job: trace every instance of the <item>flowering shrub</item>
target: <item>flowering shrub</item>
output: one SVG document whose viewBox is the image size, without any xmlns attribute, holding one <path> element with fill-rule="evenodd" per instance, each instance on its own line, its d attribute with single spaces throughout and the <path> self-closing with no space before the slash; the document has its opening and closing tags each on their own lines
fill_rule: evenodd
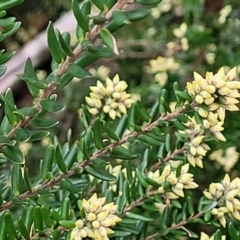
<svg viewBox="0 0 240 240">
<path fill-rule="evenodd" d="M 222 63 L 218 51 L 207 26 L 193 23 L 192 18 L 199 17 L 203 7 L 202 1 L 137 0 L 111 0 L 107 1 L 93 0 L 78 1 L 72 0 L 72 10 L 77 22 L 76 36 L 77 40 L 76 47 L 71 45 L 71 34 L 61 33 L 50 22 L 47 31 L 48 46 L 52 57 L 51 71 L 49 75 L 39 77 L 34 68 L 30 59 L 26 60 L 24 73 L 18 76 L 24 81 L 32 97 L 32 105 L 19 108 L 16 103 L 11 89 L 0 95 L 4 113 L 0 126 L 0 239 L 69 239 L 73 240 L 90 239 L 98 240 L 117 239 L 190 239 L 194 238 L 219 240 L 224 239 L 239 240 L 240 200 L 240 184 L 238 176 L 238 146 L 232 146 L 236 136 L 228 133 L 234 126 L 231 116 L 237 116 L 239 109 L 240 86 L 237 67 L 230 68 L 210 65 L 213 59 Z M 127 37 L 128 27 L 132 30 L 139 29 L 138 21 L 148 18 L 150 22 L 157 21 L 161 16 L 164 21 L 158 22 L 167 31 L 162 31 L 165 52 L 154 59 L 149 60 L 149 65 L 141 68 L 130 68 L 131 72 L 128 77 L 127 71 L 120 70 L 119 75 L 107 67 L 101 66 L 95 70 L 92 64 L 99 59 L 121 56 L 118 44 L 121 34 L 121 26 Z M 18 30 L 20 24 L 13 18 L 5 16 L 5 10 L 20 4 L 22 0 L 14 0 L 0 2 L 0 40 L 5 39 Z M 68 114 L 68 106 L 74 108 L 76 101 L 71 101 L 75 91 L 81 94 L 82 100 L 78 103 L 73 115 L 78 117 L 77 122 L 72 129 L 60 118 L 56 119 L 61 113 Z M 228 26 L 235 27 L 233 20 L 226 21 L 233 7 L 224 6 L 217 16 L 221 28 L 226 27 L 223 35 L 227 34 Z M 140 31 L 147 40 L 155 39 L 158 30 L 152 27 L 145 31 Z M 0 53 L 0 63 L 5 64 L 14 53 Z M 194 65 L 202 71 L 207 67 L 213 72 L 206 71 L 205 78 L 193 70 Z M 196 52 L 201 55 L 200 68 L 194 60 Z M 41 161 L 36 161 L 36 151 L 30 155 L 34 149 L 40 149 Z M 58 100 L 60 93 L 69 97 L 70 101 Z M 3 78 L 6 68 L 3 64 L 0 68 L 0 73 Z M 133 81 L 134 70 L 138 75 L 138 84 Z M 34 170 L 31 160 L 38 167 L 34 175 L 30 173 Z M 203 45 L 204 39 L 209 39 L 210 44 Z M 120 76 L 125 75 L 126 81 L 120 80 Z M 145 55 L 141 53 L 135 56 L 141 58 Z M 57 134 L 59 120 L 62 124 Z M 224 162 L 232 157 L 230 163 Z"/>
</svg>

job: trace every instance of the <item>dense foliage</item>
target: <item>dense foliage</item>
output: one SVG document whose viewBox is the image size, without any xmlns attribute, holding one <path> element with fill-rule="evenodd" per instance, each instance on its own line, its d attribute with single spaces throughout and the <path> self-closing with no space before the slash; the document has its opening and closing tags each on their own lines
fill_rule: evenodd
<svg viewBox="0 0 240 240">
<path fill-rule="evenodd" d="M 0 239 L 93 239 L 97 240 L 116 239 L 217 239 L 239 239 L 240 201 L 240 192 L 238 130 L 240 88 L 238 63 L 239 59 L 239 11 L 237 2 L 229 1 L 213 4 L 209 1 L 165 0 L 88 0 L 82 1 L 72 0 L 72 10 L 77 22 L 76 34 L 62 33 L 50 22 L 47 29 L 47 40 L 52 59 L 50 74 L 40 74 L 34 68 L 30 59 L 26 60 L 24 73 L 17 76 L 26 84 L 32 99 L 31 105 L 20 108 L 16 105 L 11 88 L 0 95 L 4 113 L 0 127 Z M 0 41 L 7 39 L 19 30 L 20 24 L 15 18 L 7 16 L 5 11 L 20 4 L 22 0 L 2 0 L 0 4 Z M 3 65 L 13 56 L 13 52 L 0 51 L 0 74 L 3 78 L 7 68 Z"/>
</svg>

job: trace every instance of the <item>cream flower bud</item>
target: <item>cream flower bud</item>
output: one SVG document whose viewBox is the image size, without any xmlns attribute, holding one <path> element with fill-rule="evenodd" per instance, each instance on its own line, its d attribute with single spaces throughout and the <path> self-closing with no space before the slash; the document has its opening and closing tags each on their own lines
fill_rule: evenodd
<svg viewBox="0 0 240 240">
<path fill-rule="evenodd" d="M 220 105 L 216 103 L 212 103 L 209 107 L 208 105 L 209 111 L 213 111 L 217 110 L 220 106 Z"/>
<path fill-rule="evenodd" d="M 195 96 L 195 92 L 191 83 L 189 82 L 187 82 L 187 86 L 186 87 L 189 95 L 193 97 Z"/>
<path fill-rule="evenodd" d="M 96 220 L 97 216 L 93 213 L 91 212 L 87 215 L 87 219 L 88 221 L 92 221 Z"/>
<path fill-rule="evenodd" d="M 200 95 L 204 98 L 206 98 L 204 99 L 212 97 L 211 94 L 208 93 L 208 91 L 204 90 L 200 92 Z"/>
<path fill-rule="evenodd" d="M 98 109 L 94 108 L 90 108 L 89 111 L 92 115 L 96 115 L 98 113 Z"/>
<path fill-rule="evenodd" d="M 213 85 L 209 85 L 207 86 L 206 86 L 205 90 L 210 94 L 211 94 L 215 93 L 216 89 L 217 88 Z"/>
<path fill-rule="evenodd" d="M 232 104 L 230 104 L 226 106 L 226 109 L 230 111 L 239 111 L 239 109 L 236 105 Z"/>
<path fill-rule="evenodd" d="M 109 105 L 105 105 L 103 108 L 103 112 L 108 113 L 109 113 L 109 112 L 111 109 Z"/>
<path fill-rule="evenodd" d="M 198 104 L 202 104 L 204 102 L 204 98 L 200 95 L 196 95 L 195 100 Z"/>
<path fill-rule="evenodd" d="M 84 225 L 84 222 L 81 220 L 77 220 L 75 223 L 75 225 L 76 227 L 81 229 Z"/>
<path fill-rule="evenodd" d="M 240 102 L 236 99 L 232 97 L 225 97 L 224 103 L 227 104 L 235 104 Z"/>
<path fill-rule="evenodd" d="M 107 212 L 100 212 L 97 216 L 97 220 L 100 222 L 107 218 L 107 217 L 109 213 Z"/>
<path fill-rule="evenodd" d="M 116 111 L 112 109 L 109 111 L 109 116 L 114 120 L 116 117 Z"/>
<path fill-rule="evenodd" d="M 196 93 L 199 93 L 201 90 L 201 88 L 199 84 L 197 83 L 199 82 L 193 81 L 192 84 L 193 88 Z"/>
<path fill-rule="evenodd" d="M 100 222 L 98 221 L 93 221 L 92 223 L 92 227 L 95 228 L 99 228 L 100 226 Z"/>
<path fill-rule="evenodd" d="M 218 92 L 219 94 L 225 96 L 223 95 L 227 95 L 231 93 L 231 89 L 230 89 L 226 87 L 222 87 L 218 89 Z"/>
<path fill-rule="evenodd" d="M 203 108 L 199 108 L 198 112 L 201 117 L 206 118 L 208 115 L 208 111 L 204 110 Z"/>
<path fill-rule="evenodd" d="M 227 73 L 226 77 L 227 81 L 231 81 L 235 78 L 236 74 L 236 67 L 234 67 Z"/>
<path fill-rule="evenodd" d="M 205 136 L 198 136 L 196 137 L 191 141 L 194 146 L 196 147 L 200 145 L 204 137 Z"/>
<path fill-rule="evenodd" d="M 85 229 L 81 229 L 80 231 L 80 235 L 82 238 L 86 238 L 88 234 L 87 233 Z"/>
<path fill-rule="evenodd" d="M 124 91 L 127 87 L 127 86 L 126 82 L 122 81 L 120 81 L 115 87 L 115 91 L 120 92 Z"/>
<path fill-rule="evenodd" d="M 206 105 L 209 105 L 213 103 L 215 99 L 212 97 L 205 99 L 204 102 Z"/>
</svg>

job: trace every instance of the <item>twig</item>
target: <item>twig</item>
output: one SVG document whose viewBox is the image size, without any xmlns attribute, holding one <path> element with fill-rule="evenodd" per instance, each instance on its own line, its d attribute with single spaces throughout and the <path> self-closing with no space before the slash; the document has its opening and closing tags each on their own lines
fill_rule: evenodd
<svg viewBox="0 0 240 240">
<path fill-rule="evenodd" d="M 73 52 L 73 56 L 69 56 L 62 64 L 60 64 L 58 69 L 56 73 L 59 76 L 63 75 L 67 70 L 69 64 L 73 62 L 86 50 L 84 48 L 83 50 L 80 43 Z M 129 0 L 118 0 L 116 4 L 109 10 L 105 13 L 105 23 L 109 21 L 112 17 L 113 12 L 118 9 L 122 9 L 126 4 L 130 3 Z M 99 32 L 104 26 L 104 24 L 100 25 L 95 25 L 86 35 L 86 39 L 92 41 L 94 41 L 99 33 Z"/>
<path fill-rule="evenodd" d="M 165 229 L 168 230 L 170 230 L 168 231 L 182 228 L 184 229 L 183 225 L 184 227 L 187 224 L 191 221 L 200 217 L 204 215 L 204 212 L 202 211 L 193 216 L 190 216 L 190 218 L 186 220 L 183 220 L 177 224 L 171 226 L 171 227 Z M 159 237 L 159 233 L 155 233 L 155 234 L 149 236 L 143 239 L 146 240 L 152 240 L 156 238 L 158 235 Z"/>
</svg>

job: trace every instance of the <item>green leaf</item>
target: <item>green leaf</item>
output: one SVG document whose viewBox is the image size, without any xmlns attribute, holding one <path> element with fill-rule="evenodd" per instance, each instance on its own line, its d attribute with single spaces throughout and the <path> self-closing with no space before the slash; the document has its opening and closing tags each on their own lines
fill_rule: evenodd
<svg viewBox="0 0 240 240">
<path fill-rule="evenodd" d="M 128 115 L 126 114 L 122 116 L 119 121 L 115 130 L 115 133 L 119 138 L 122 137 L 122 136 L 124 132 L 127 128 L 128 120 Z"/>
<path fill-rule="evenodd" d="M 72 0 L 72 9 L 75 17 L 79 26 L 86 32 L 90 31 L 89 30 L 89 26 L 87 16 L 84 16 L 82 12 L 79 7 L 77 0 Z"/>
<path fill-rule="evenodd" d="M 57 84 L 57 90 L 60 90 L 64 87 L 73 79 L 73 75 L 71 74 L 69 70 L 64 74 L 63 74 Z"/>
<path fill-rule="evenodd" d="M 58 121 L 57 120 L 48 118 L 49 119 L 45 118 L 37 118 L 37 117 L 33 119 L 30 122 L 30 124 L 36 127 L 45 128 L 50 128 L 58 124 L 60 122 Z"/>
<path fill-rule="evenodd" d="M 70 180 L 65 178 L 66 179 L 62 179 L 60 183 L 61 188 L 66 190 L 73 194 L 76 194 L 80 192 L 81 190 L 81 188 L 79 188 L 73 184 Z"/>
<path fill-rule="evenodd" d="M 86 52 L 86 56 L 90 56 L 93 57 L 94 61 L 98 59 L 99 58 L 110 58 L 115 56 L 114 52 L 105 46 L 96 46 L 92 47 L 89 47 L 88 51 Z M 92 63 L 92 59 L 90 59 L 91 64 Z M 81 67 L 83 67 L 85 66 L 81 64 Z"/>
<path fill-rule="evenodd" d="M 121 146 L 117 146 L 111 153 L 111 155 L 110 153 L 111 157 L 118 158 L 125 160 L 131 160 L 137 158 L 138 156 L 137 154 L 133 154 L 127 149 Z"/>
<path fill-rule="evenodd" d="M 9 9 L 14 7 L 22 3 L 24 0 L 1 0 L 0 5 L 0 11 Z"/>
<path fill-rule="evenodd" d="M 46 88 L 46 84 L 45 83 L 38 80 L 39 81 L 34 81 L 33 78 L 32 78 L 25 74 L 21 74 L 23 75 L 18 75 L 19 78 L 27 83 L 28 85 L 29 90 L 31 91 L 30 88 L 33 87 L 35 88 L 33 89 L 44 89 Z"/>
<path fill-rule="evenodd" d="M 97 149 L 99 149 L 99 150 L 103 148 L 103 144 L 102 131 L 102 123 L 100 119 L 98 118 L 97 118 L 94 123 L 92 127 L 92 129 L 94 136 L 94 141 Z"/>
<path fill-rule="evenodd" d="M 41 206 L 40 210 L 42 217 L 42 218 L 44 222 L 48 228 L 52 228 L 53 226 L 53 221 L 50 215 L 50 210 L 44 206 Z"/>
<path fill-rule="evenodd" d="M 45 152 L 42 163 L 41 168 L 41 175 L 43 179 L 45 179 L 47 174 L 47 173 L 52 171 L 52 167 L 54 155 L 54 147 L 51 145 L 49 145 Z"/>
<path fill-rule="evenodd" d="M 106 132 L 109 137 L 116 141 L 118 141 L 120 138 L 119 139 L 118 135 L 116 135 L 112 128 L 109 126 L 107 122 L 104 122 L 104 127 Z"/>
<path fill-rule="evenodd" d="M 22 128 L 24 129 L 17 129 L 15 132 L 16 139 L 21 142 L 27 142 L 31 137 L 30 131 L 26 128 Z"/>
<path fill-rule="evenodd" d="M 37 96 L 38 98 L 39 90 L 41 90 L 32 83 L 40 82 L 39 81 L 36 75 L 34 68 L 30 59 L 28 58 L 25 64 L 24 70 L 24 74 L 22 75 L 18 75 L 18 77 L 22 80 L 26 82 L 28 89 L 32 96 L 36 98 Z M 41 85 L 41 82 L 40 83 Z"/>
<path fill-rule="evenodd" d="M 43 101 L 42 99 L 40 103 L 42 107 L 42 108 L 50 112 L 57 112 L 63 109 L 64 105 L 63 104 L 52 99 L 43 99 Z"/>
<path fill-rule="evenodd" d="M 33 218 L 35 232 L 36 230 L 37 232 L 43 230 L 43 221 L 41 213 L 40 206 L 38 206 L 34 208 L 33 211 Z"/>
<path fill-rule="evenodd" d="M 50 132 L 41 130 L 30 130 L 31 136 L 30 141 L 35 141 L 40 140 L 46 137 L 50 134 Z"/>
<path fill-rule="evenodd" d="M 61 217 L 62 215 L 63 219 L 68 219 L 68 217 L 70 210 L 70 199 L 68 197 L 64 198 L 64 199 L 60 209 Z"/>
<path fill-rule="evenodd" d="M 157 138 L 152 135 L 148 134 L 143 134 L 145 135 L 141 135 L 139 138 L 140 140 L 150 145 L 151 146 L 159 146 L 163 143 L 160 141 L 161 140 Z"/>
<path fill-rule="evenodd" d="M 14 54 L 14 52 L 7 52 L 0 55 L 0 65 L 5 63 L 9 61 Z"/>
<path fill-rule="evenodd" d="M 98 179 L 104 180 L 107 181 L 115 181 L 116 179 L 116 177 L 112 175 L 107 171 L 105 169 L 93 166 L 88 166 L 85 168 L 87 172 Z"/>
<path fill-rule="evenodd" d="M 99 33 L 101 38 L 106 45 L 110 50 L 114 52 L 114 54 L 119 55 L 119 53 L 116 42 L 115 38 L 113 36 L 107 28 L 102 28 Z"/>
<path fill-rule="evenodd" d="M 140 221 L 149 222 L 155 220 L 152 218 L 144 217 L 144 216 L 140 214 L 140 215 L 135 213 L 129 212 L 128 211 L 125 215 L 129 218 L 131 219 L 135 219 Z"/>
<path fill-rule="evenodd" d="M 8 159 L 14 163 L 21 164 L 22 164 L 26 161 L 25 160 L 23 153 L 20 150 L 19 148 L 11 146 L 6 146 L 2 148 L 2 152 Z"/>
<path fill-rule="evenodd" d="M 213 209 L 218 203 L 217 201 L 212 201 L 211 203 L 205 206 L 202 210 L 203 212 L 207 212 Z"/>
<path fill-rule="evenodd" d="M 172 121 L 176 128 L 179 130 L 183 131 L 187 129 L 188 128 L 177 119 L 173 119 Z"/>
<path fill-rule="evenodd" d="M 26 227 L 28 231 L 29 232 L 30 232 L 33 221 L 33 205 L 32 207 L 31 205 L 27 207 L 25 213 L 23 217 L 24 223 L 24 224 Z"/>
<path fill-rule="evenodd" d="M 92 1 L 96 7 L 100 9 L 102 12 L 104 10 L 105 6 L 104 2 L 101 0 L 92 0 Z"/>
<path fill-rule="evenodd" d="M 143 174 L 139 169 L 140 168 L 136 168 L 136 176 L 139 181 L 144 188 L 148 188 L 149 185 L 146 180 L 144 176 L 144 172 Z"/>
<path fill-rule="evenodd" d="M 178 99 L 179 98 L 182 100 L 192 100 L 192 97 L 186 92 L 176 90 L 175 93 L 177 97 L 178 95 Z"/>
<path fill-rule="evenodd" d="M 219 229 L 215 232 L 214 236 L 214 240 L 222 240 L 222 234 L 220 229 Z"/>
<path fill-rule="evenodd" d="M 12 168 L 11 177 L 11 185 L 13 194 L 16 196 L 20 195 L 22 187 L 23 181 L 22 176 L 21 169 L 19 164 L 13 164 Z"/>
<path fill-rule="evenodd" d="M 126 12 L 125 12 L 121 10 L 114 10 L 112 16 L 112 21 L 113 21 L 120 26 L 124 25 L 125 24 L 129 24 L 130 22 L 127 16 L 126 17 Z"/>
<path fill-rule="evenodd" d="M 126 237 L 132 235 L 132 233 L 125 230 L 126 231 L 114 230 L 114 233 L 109 235 L 111 238 L 116 237 L 123 238 L 121 237 Z"/>
<path fill-rule="evenodd" d="M 74 228 L 75 226 L 75 221 L 69 220 L 61 220 L 60 219 L 59 224 L 65 228 L 70 229 Z"/>
<path fill-rule="evenodd" d="M 22 169 L 23 169 L 23 178 L 26 186 L 29 192 L 33 191 L 32 190 L 32 185 L 29 178 L 28 169 L 25 165 Z"/>
<path fill-rule="evenodd" d="M 9 237 L 8 239 L 10 240 L 17 239 L 17 236 L 16 231 L 14 226 L 14 222 L 12 218 L 11 213 L 8 211 L 7 211 L 4 216 L 5 227 L 6 226 L 7 226 L 6 229 Z"/>
<path fill-rule="evenodd" d="M 142 104 L 141 102 L 137 101 L 136 104 L 136 110 L 139 117 L 145 122 L 149 122 L 151 120 L 151 116 L 150 115 L 146 109 Z"/>
<path fill-rule="evenodd" d="M 151 10 L 149 9 L 138 9 L 134 10 L 128 11 L 125 13 L 129 21 L 137 21 L 141 20 L 145 18 L 150 14 Z"/>
<path fill-rule="evenodd" d="M 230 222 L 228 226 L 228 231 L 230 236 L 232 240 L 239 240 L 239 233 L 232 222 Z"/>
<path fill-rule="evenodd" d="M 23 237 L 26 239 L 29 239 L 29 233 L 25 225 L 24 224 L 23 217 L 22 219 L 21 215 L 18 221 L 18 229 Z"/>
<path fill-rule="evenodd" d="M 5 74 L 5 73 L 7 69 L 5 66 L 0 66 L 0 77 Z"/>
<path fill-rule="evenodd" d="M 53 58 L 57 63 L 61 63 L 65 58 L 64 54 L 63 54 L 61 46 L 59 40 L 58 40 L 53 27 L 53 23 L 51 22 L 49 22 L 47 29 L 47 40 L 49 48 L 49 50 Z"/>
<path fill-rule="evenodd" d="M 67 172 L 67 167 L 64 161 L 61 150 L 59 145 L 58 145 L 55 150 L 55 160 L 60 170 L 65 173 Z"/>
<path fill-rule="evenodd" d="M 187 196 L 187 206 L 189 215 L 194 215 L 193 199 L 191 196 Z"/>
<path fill-rule="evenodd" d="M 136 0 L 136 2 L 141 4 L 144 5 L 149 5 L 156 4 L 161 2 L 161 0 Z"/>
<path fill-rule="evenodd" d="M 85 70 L 75 63 L 70 63 L 68 66 L 68 70 L 71 75 L 78 78 L 86 78 L 91 77 L 91 74 Z"/>
<path fill-rule="evenodd" d="M 74 163 L 75 162 L 77 161 L 78 151 L 78 147 L 75 143 L 64 157 L 64 161 L 68 169 L 70 169 Z"/>
<path fill-rule="evenodd" d="M 60 43 L 62 48 L 68 56 L 73 56 L 73 52 L 70 46 L 69 47 L 69 43 L 67 42 L 65 37 L 63 36 L 67 36 L 65 35 L 70 33 L 67 33 L 63 34 L 65 33 L 62 34 L 60 33 L 58 34 L 59 42 Z"/>
<path fill-rule="evenodd" d="M 1 34 L 0 35 L 0 42 L 1 42 L 5 39 L 9 37 L 15 33 L 16 33 L 19 28 L 21 24 L 20 22 L 15 22 L 8 30 Z"/>
<path fill-rule="evenodd" d="M 0 135 L 0 144 L 8 144 L 10 141 L 10 139 L 4 135 Z"/>
</svg>

